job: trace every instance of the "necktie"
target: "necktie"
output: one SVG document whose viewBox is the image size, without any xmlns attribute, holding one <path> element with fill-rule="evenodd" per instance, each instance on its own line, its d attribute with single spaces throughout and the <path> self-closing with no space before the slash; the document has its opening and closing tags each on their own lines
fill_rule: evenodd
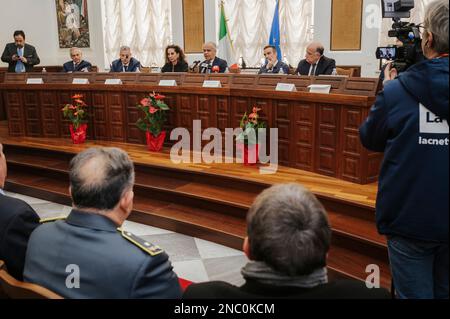
<svg viewBox="0 0 450 319">
<path fill-rule="evenodd" d="M 16 73 L 20 73 L 25 72 L 25 66 L 22 61 L 18 60 L 16 63 L 15 70 Z M 23 56 L 23 52 L 24 48 L 17 48 L 17 54 L 20 58 L 21 57 Z"/>
<path fill-rule="evenodd" d="M 124 72 L 128 72 L 128 66 L 124 66 Z"/>
<path fill-rule="evenodd" d="M 311 75 L 311 76 L 315 76 L 317 64 L 313 64 Z"/>
</svg>

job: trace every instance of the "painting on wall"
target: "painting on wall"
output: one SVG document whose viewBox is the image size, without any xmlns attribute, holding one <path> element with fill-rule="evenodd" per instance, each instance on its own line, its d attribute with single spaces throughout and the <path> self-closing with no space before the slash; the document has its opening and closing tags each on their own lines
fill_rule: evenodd
<svg viewBox="0 0 450 319">
<path fill-rule="evenodd" d="M 86 48 L 90 47 L 90 37 L 88 19 L 88 15 L 87 0 L 55 0 L 56 4 L 58 28 L 59 40 L 59 44 L 60 48 L 69 48 L 73 47 Z"/>
</svg>

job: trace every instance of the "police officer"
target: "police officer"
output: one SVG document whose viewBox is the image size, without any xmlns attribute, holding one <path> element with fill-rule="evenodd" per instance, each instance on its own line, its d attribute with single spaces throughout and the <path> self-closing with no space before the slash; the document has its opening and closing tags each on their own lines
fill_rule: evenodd
<svg viewBox="0 0 450 319">
<path fill-rule="evenodd" d="M 133 298 L 137 299 L 150 298 L 178 298 L 182 295 L 179 283 L 167 255 L 162 249 L 119 228 L 132 211 L 133 203 L 134 166 L 125 151 L 114 148 L 91 148 L 77 155 L 70 163 L 70 189 L 74 208 L 67 219 L 43 224 L 31 236 L 27 252 L 24 274 L 25 281 L 41 285 L 67 298 L 113 298 L 124 299 Z"/>
</svg>

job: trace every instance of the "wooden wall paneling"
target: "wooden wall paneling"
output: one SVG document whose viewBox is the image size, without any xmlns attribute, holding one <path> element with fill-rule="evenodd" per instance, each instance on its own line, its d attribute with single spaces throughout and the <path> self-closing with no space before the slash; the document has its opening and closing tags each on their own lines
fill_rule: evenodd
<svg viewBox="0 0 450 319">
<path fill-rule="evenodd" d="M 34 90 L 36 91 L 24 90 L 22 93 L 22 99 L 24 108 L 25 130 L 25 136 L 36 137 L 42 136 L 41 123 L 41 118 L 40 91 Z"/>
<path fill-rule="evenodd" d="M 287 77 L 286 75 L 262 75 L 258 77 L 257 76 L 257 80 L 256 84 L 258 88 L 267 89 L 275 89 L 278 83 L 280 83 L 285 82 L 285 81 Z"/>
<path fill-rule="evenodd" d="M 359 127 L 363 120 L 362 117 L 362 109 L 360 108 L 345 106 L 345 105 L 341 107 L 341 115 L 342 123 L 340 127 L 339 137 L 343 140 L 341 140 L 342 149 L 341 174 L 340 178 L 344 178 L 357 183 L 361 183 L 361 175 L 364 163 L 367 160 L 361 156 L 362 150 L 362 146 L 360 142 L 359 131 Z"/>
<path fill-rule="evenodd" d="M 339 134 L 338 130 L 339 120 L 339 110 L 335 105 L 321 104 L 317 104 L 316 112 L 318 112 L 317 117 L 318 121 L 316 147 L 316 168 L 319 173 L 325 175 L 336 177 L 338 176 L 338 167 L 337 162 Z"/>
<path fill-rule="evenodd" d="M 108 124 L 110 128 L 108 131 L 110 132 L 112 141 L 121 142 L 126 142 L 125 124 L 125 120 L 123 95 L 121 92 L 107 92 L 107 101 L 108 111 L 107 109 L 108 117 Z"/>
<path fill-rule="evenodd" d="M 229 88 L 231 84 L 232 80 L 231 82 L 232 77 L 228 74 L 209 74 L 208 76 L 207 74 L 207 79 L 210 80 L 220 81 L 222 85 L 222 87 L 227 88 Z"/>
<path fill-rule="evenodd" d="M 294 125 L 293 116 L 293 103 L 289 101 L 283 101 L 279 100 L 274 102 L 275 120 L 275 126 L 278 130 L 278 150 L 279 164 L 287 166 L 292 162 L 292 147 L 291 138 L 293 134 Z"/>
<path fill-rule="evenodd" d="M 361 50 L 362 17 L 363 0 L 332 0 L 331 43 L 331 51 L 357 51 Z"/>
<path fill-rule="evenodd" d="M 192 135 L 193 125 L 193 120 L 198 119 L 197 110 L 198 97 L 196 95 L 188 94 L 181 94 L 177 96 L 177 106 L 176 110 L 177 116 L 177 127 L 181 127 L 186 128 Z"/>
<path fill-rule="evenodd" d="M 144 113 L 142 112 L 136 107 L 142 99 L 144 95 L 140 93 L 132 92 L 126 92 L 124 99 L 125 112 L 126 130 L 127 143 L 141 144 L 145 144 L 145 132 L 141 131 L 136 125 L 137 120 L 143 117 Z"/>
<path fill-rule="evenodd" d="M 290 83 L 295 84 L 298 91 L 307 91 L 309 90 L 308 87 L 311 83 L 311 79 L 310 77 L 302 76 L 295 76 L 291 75 L 291 76 L 286 77 L 286 83 Z"/>
<path fill-rule="evenodd" d="M 93 130 L 94 138 L 98 140 L 105 140 L 107 141 L 111 139 L 111 134 L 108 130 L 108 122 L 109 118 L 108 111 L 109 107 L 107 103 L 108 103 L 108 97 L 106 92 L 98 91 L 94 91 L 92 94 L 92 100 L 93 124 Z"/>
<path fill-rule="evenodd" d="M 42 133 L 44 137 L 53 138 L 57 138 L 61 137 L 60 132 L 60 115 L 62 107 L 59 107 L 57 101 L 57 91 L 49 91 L 43 90 L 40 95 L 41 101 L 41 113 Z"/>
<path fill-rule="evenodd" d="M 346 78 L 329 76 L 320 76 L 316 77 L 312 77 L 312 83 L 320 85 L 325 84 L 331 84 L 331 89 L 330 93 L 341 93 L 344 91 Z"/>
<path fill-rule="evenodd" d="M 204 0 L 183 0 L 183 13 L 184 35 L 184 49 L 185 53 L 201 53 L 203 44 L 205 42 L 204 25 Z"/>
<path fill-rule="evenodd" d="M 316 112 L 316 105 L 313 103 L 294 102 L 293 111 L 293 138 L 292 142 L 293 166 L 299 169 L 310 171 L 316 171 L 316 160 L 314 155 L 316 152 L 315 148 L 316 142 L 317 123 L 316 119 L 318 112 Z"/>
<path fill-rule="evenodd" d="M 64 105 L 65 105 L 72 102 L 71 97 L 72 95 L 70 91 L 66 90 L 61 90 L 56 93 L 57 108 L 63 109 Z M 60 125 L 59 128 L 59 136 L 63 137 L 64 138 L 70 138 L 70 131 L 69 129 L 70 121 L 64 118 L 63 116 L 63 112 L 59 112 Z M 88 110 L 89 118 L 92 118 L 92 105 L 93 104 L 89 103 L 89 108 Z"/>
<path fill-rule="evenodd" d="M 151 74 L 146 74 L 140 73 L 142 74 L 138 74 L 138 82 L 141 84 L 157 85 L 158 84 L 160 79 L 160 74 L 158 73 Z"/>
<path fill-rule="evenodd" d="M 23 109 L 24 111 L 22 100 L 22 96 L 21 91 L 15 90 L 5 90 L 4 93 L 5 104 L 7 105 L 7 110 L 6 108 L 7 113 L 9 128 L 9 134 L 12 136 L 25 136 L 25 127 Z"/>
</svg>

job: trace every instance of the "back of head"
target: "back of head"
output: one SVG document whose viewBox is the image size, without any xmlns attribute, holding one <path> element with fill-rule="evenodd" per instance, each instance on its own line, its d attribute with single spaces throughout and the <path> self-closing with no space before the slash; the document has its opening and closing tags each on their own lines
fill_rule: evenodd
<svg viewBox="0 0 450 319">
<path fill-rule="evenodd" d="M 298 184 L 287 184 L 274 186 L 266 190 L 258 196 L 250 209 L 247 217 L 248 233 L 250 244 L 250 253 L 253 260 L 264 262 L 277 271 L 290 276 L 299 276 L 306 275 L 326 266 L 326 256 L 330 246 L 331 231 L 325 209 L 313 194 Z"/>
<path fill-rule="evenodd" d="M 427 7 L 425 12 L 424 27 L 426 31 L 430 32 L 433 36 L 433 43 L 432 48 L 436 53 L 442 54 L 449 53 L 449 4 L 448 0 L 437 0 L 430 3 Z"/>
<path fill-rule="evenodd" d="M 122 196 L 127 190 L 131 189 L 134 183 L 134 166 L 127 153 L 117 148 L 91 148 L 79 154 L 73 158 L 70 164 L 70 178 L 71 194 L 74 206 L 79 209 L 93 209 L 101 211 L 109 211 L 115 208 L 119 202 Z"/>
</svg>

